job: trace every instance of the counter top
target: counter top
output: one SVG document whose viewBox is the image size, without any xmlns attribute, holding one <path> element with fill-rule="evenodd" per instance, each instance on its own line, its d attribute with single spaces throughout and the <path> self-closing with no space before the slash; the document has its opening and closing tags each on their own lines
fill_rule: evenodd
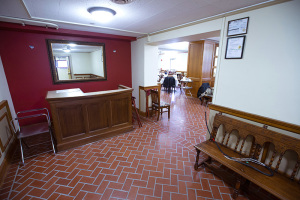
<svg viewBox="0 0 300 200">
<path fill-rule="evenodd" d="M 58 90 L 51 91 L 48 91 L 46 98 L 46 99 L 59 98 L 71 97 L 78 96 L 82 96 L 85 94 L 80 90 L 82 89 L 76 88 L 72 89 Z"/>
<path fill-rule="evenodd" d="M 127 90 L 130 91 L 134 90 L 133 89 L 125 86 L 119 85 L 119 89 L 114 90 L 110 90 L 93 92 L 84 93 L 80 88 L 76 88 L 70 89 L 60 90 L 48 91 L 46 98 L 46 100 L 51 100 L 68 98 L 85 97 L 95 96 L 102 95 L 110 94 L 123 92 Z"/>
</svg>

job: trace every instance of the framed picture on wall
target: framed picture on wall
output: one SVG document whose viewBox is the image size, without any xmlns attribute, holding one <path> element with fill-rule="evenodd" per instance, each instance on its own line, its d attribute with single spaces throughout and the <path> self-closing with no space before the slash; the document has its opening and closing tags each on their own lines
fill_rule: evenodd
<svg viewBox="0 0 300 200">
<path fill-rule="evenodd" d="M 228 27 L 227 36 L 232 36 L 244 34 L 247 34 L 248 25 L 249 19 L 249 17 L 245 17 L 247 18 L 244 18 L 228 21 Z"/>
<path fill-rule="evenodd" d="M 243 55 L 243 52 L 245 41 L 246 36 L 237 36 L 239 37 L 235 37 L 227 38 L 227 42 L 225 55 L 225 59 L 242 59 Z"/>
</svg>

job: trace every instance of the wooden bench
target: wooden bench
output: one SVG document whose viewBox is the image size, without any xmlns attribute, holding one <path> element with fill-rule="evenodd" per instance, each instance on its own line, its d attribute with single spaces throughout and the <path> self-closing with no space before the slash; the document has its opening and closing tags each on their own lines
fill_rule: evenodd
<svg viewBox="0 0 300 200">
<path fill-rule="evenodd" d="M 281 199 L 294 200 L 300 200 L 300 182 L 299 178 L 300 154 L 300 140 L 292 137 L 269 130 L 266 126 L 260 127 L 225 116 L 220 113 L 215 115 L 212 131 L 212 138 L 195 146 L 197 153 L 195 166 L 195 170 L 198 170 L 199 166 L 203 164 L 211 170 L 217 175 L 222 177 L 222 174 L 218 173 L 218 170 L 212 162 L 214 160 L 233 171 L 236 177 L 233 195 L 234 200 L 238 195 L 241 185 L 249 185 L 250 181 L 268 192 Z M 253 158 L 260 161 L 270 167 L 274 170 L 274 176 L 267 176 L 251 168 L 229 159 L 228 159 L 222 154 L 213 140 L 217 142 L 224 153 L 232 157 L 243 158 Z M 199 155 L 202 151 L 208 158 L 199 163 Z M 250 164 L 265 172 L 269 172 L 264 167 L 256 164 Z M 288 159 L 286 154 L 294 155 L 295 160 Z M 217 130 L 222 126 L 224 134 Z M 289 173 L 284 172 L 289 170 Z"/>
</svg>

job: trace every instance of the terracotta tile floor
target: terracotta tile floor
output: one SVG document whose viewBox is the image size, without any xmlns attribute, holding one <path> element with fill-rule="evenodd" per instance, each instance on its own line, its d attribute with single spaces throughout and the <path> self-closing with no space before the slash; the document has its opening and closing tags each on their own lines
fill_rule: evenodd
<svg viewBox="0 0 300 200">
<path fill-rule="evenodd" d="M 12 164 L 0 192 L 0 199 L 57 199 L 61 200 L 78 199 L 139 199 L 143 200 L 162 199 L 174 200 L 197 199 L 231 199 L 230 194 L 233 190 L 220 179 L 204 168 L 199 171 L 194 171 L 195 151 L 193 145 L 205 140 L 206 129 L 204 121 L 204 106 L 200 106 L 200 100 L 193 98 L 186 98 L 178 92 L 168 93 L 162 91 L 162 100 L 171 103 L 171 119 L 166 118 L 168 113 L 164 113 L 161 120 L 157 122 L 155 115 L 151 118 L 142 118 L 143 127 L 139 128 L 135 124 L 135 129 L 130 132 L 111 138 L 69 150 L 61 152 L 54 156 L 50 153 L 44 153 L 26 160 L 26 166 L 18 166 L 19 152 L 15 153 L 16 162 Z M 34 151 L 40 148 L 29 148 Z M 240 195 L 239 199 L 246 199 Z"/>
</svg>

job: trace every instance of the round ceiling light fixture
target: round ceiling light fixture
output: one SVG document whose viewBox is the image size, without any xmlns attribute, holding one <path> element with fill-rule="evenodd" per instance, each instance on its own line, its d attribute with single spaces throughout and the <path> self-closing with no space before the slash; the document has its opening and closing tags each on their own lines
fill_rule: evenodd
<svg viewBox="0 0 300 200">
<path fill-rule="evenodd" d="M 113 17 L 115 14 L 116 16 L 116 11 L 115 11 L 112 9 L 104 7 L 90 7 L 92 8 L 88 8 L 88 12 L 94 16 L 97 20 L 102 22 L 106 22 L 110 21 Z"/>
<path fill-rule="evenodd" d="M 128 4 L 136 0 L 110 0 L 114 3 L 119 4 Z"/>
</svg>

